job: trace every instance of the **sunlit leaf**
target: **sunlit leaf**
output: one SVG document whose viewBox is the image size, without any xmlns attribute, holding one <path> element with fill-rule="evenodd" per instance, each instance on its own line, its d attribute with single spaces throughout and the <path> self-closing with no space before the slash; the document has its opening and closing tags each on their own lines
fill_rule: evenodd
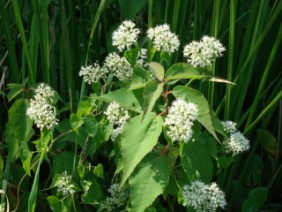
<svg viewBox="0 0 282 212">
<path fill-rule="evenodd" d="M 153 203 L 157 196 L 161 195 L 169 182 L 169 176 L 170 170 L 168 162 L 166 158 L 162 155 L 158 153 L 154 153 L 152 152 L 147 155 L 141 162 L 134 173 L 129 179 L 130 189 L 130 197 L 133 209 L 133 211 L 140 212 L 144 211 L 145 209 Z"/>
<path fill-rule="evenodd" d="M 123 134 L 121 138 L 121 154 L 122 158 L 123 170 L 122 185 L 126 181 L 140 161 L 144 158 L 144 156 L 150 152 L 157 143 L 159 137 L 162 131 L 163 120 L 161 116 L 157 116 L 153 113 L 149 113 L 144 119 L 142 114 L 131 119 L 126 126 Z"/>
</svg>

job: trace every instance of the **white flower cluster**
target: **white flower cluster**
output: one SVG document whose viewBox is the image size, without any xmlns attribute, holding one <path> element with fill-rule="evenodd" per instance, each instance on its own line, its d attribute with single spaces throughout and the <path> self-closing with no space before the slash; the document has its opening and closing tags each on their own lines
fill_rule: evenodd
<svg viewBox="0 0 282 212">
<path fill-rule="evenodd" d="M 197 67 L 209 67 L 212 65 L 216 58 L 222 56 L 222 54 L 225 50 L 224 46 L 216 39 L 212 37 L 206 36 L 204 36 L 199 42 L 195 41 L 193 41 L 185 46 L 184 49 L 184 57 L 188 57 L 187 62 L 191 64 L 192 66 Z"/>
<path fill-rule="evenodd" d="M 35 90 L 35 94 L 34 99 L 30 99 L 30 105 L 26 113 L 35 123 L 37 127 L 41 130 L 46 127 L 49 130 L 53 129 L 58 123 L 58 119 L 56 117 L 56 109 L 52 104 L 55 94 L 51 87 L 45 84 L 42 83 L 38 85 L 38 86 Z"/>
<path fill-rule="evenodd" d="M 72 182 L 72 176 L 68 175 L 66 171 L 65 170 L 56 182 L 55 182 L 54 186 L 58 188 L 57 189 L 58 193 L 59 193 L 65 196 L 71 194 L 73 194 L 75 191 L 75 186 Z"/>
<path fill-rule="evenodd" d="M 115 76 L 120 80 L 126 80 L 131 79 L 131 78 L 133 74 L 133 70 L 129 62 L 127 61 L 125 57 L 120 57 L 117 53 L 113 52 L 115 53 L 110 53 L 106 58 L 104 64 L 106 68 L 112 71 L 114 76 Z"/>
<path fill-rule="evenodd" d="M 245 138 L 243 134 L 239 131 L 238 131 L 236 127 L 236 123 L 235 123 L 231 121 L 221 121 L 222 125 L 225 131 L 228 133 L 229 137 L 223 141 L 223 147 L 226 153 L 232 153 L 233 156 L 238 154 L 249 150 L 250 148 L 250 144 L 249 140 Z"/>
<path fill-rule="evenodd" d="M 156 50 L 159 51 L 170 53 L 172 53 L 178 50 L 180 43 L 178 38 L 177 35 L 176 35 L 170 31 L 170 28 L 168 24 L 163 24 L 165 25 L 160 25 L 153 28 L 148 29 L 147 34 L 148 34 L 148 38 L 152 40 L 153 45 Z"/>
<path fill-rule="evenodd" d="M 178 99 L 173 102 L 171 107 L 169 109 L 167 117 L 165 119 L 165 125 L 169 127 L 167 128 L 169 129 L 167 133 L 169 137 L 170 137 L 172 141 L 182 141 L 186 143 L 191 139 L 193 132 L 192 128 L 193 124 L 193 121 L 197 118 L 198 114 L 198 108 L 195 104 L 191 103 L 189 103 L 181 99 Z"/>
<path fill-rule="evenodd" d="M 119 184 L 112 184 L 108 191 L 110 194 L 110 196 L 106 198 L 105 202 L 102 203 L 102 208 L 108 209 L 106 210 L 108 211 L 117 211 L 117 209 L 121 206 L 125 204 L 129 197 L 129 193 L 128 190 L 123 190 L 121 189 Z"/>
<path fill-rule="evenodd" d="M 113 46 L 116 46 L 120 52 L 121 52 L 126 49 L 128 49 L 134 44 L 137 42 L 138 36 L 140 34 L 140 30 L 136 28 L 135 27 L 135 23 L 134 23 L 131 21 L 123 21 L 121 25 L 118 28 L 118 29 L 113 32 L 112 36 Z"/>
<path fill-rule="evenodd" d="M 225 198 L 225 196 L 222 190 L 214 182 L 209 185 L 206 184 L 200 181 L 197 180 L 192 182 L 188 185 L 185 185 L 182 192 L 183 204 L 185 206 L 193 207 L 195 210 L 200 212 L 205 211 L 214 212 L 216 211 L 218 207 L 224 209 L 227 204 Z"/>
<path fill-rule="evenodd" d="M 114 126 L 113 132 L 112 132 L 111 136 L 111 140 L 114 141 L 118 135 L 122 133 L 127 122 L 130 118 L 128 111 L 120 106 L 118 103 L 115 102 L 111 102 L 104 113 L 107 117 L 107 118 Z"/>
<path fill-rule="evenodd" d="M 97 82 L 108 72 L 106 68 L 98 66 L 100 65 L 96 63 L 94 64 L 89 66 L 83 67 L 82 66 L 79 72 L 79 76 L 82 76 L 84 81 L 89 84 Z"/>
</svg>

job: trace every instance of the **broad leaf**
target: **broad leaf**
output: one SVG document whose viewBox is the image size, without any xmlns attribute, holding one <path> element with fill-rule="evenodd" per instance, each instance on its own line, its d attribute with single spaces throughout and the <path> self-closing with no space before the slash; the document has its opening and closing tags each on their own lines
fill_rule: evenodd
<svg viewBox="0 0 282 212">
<path fill-rule="evenodd" d="M 269 152 L 275 156 L 278 156 L 279 154 L 278 142 L 277 143 L 276 139 L 272 133 L 266 130 L 258 130 L 257 133 L 257 138 L 262 145 L 262 146 L 265 150 Z"/>
<path fill-rule="evenodd" d="M 133 175 L 129 178 L 130 190 L 130 197 L 132 205 L 133 211 L 137 212 L 141 212 L 143 211 L 154 202 L 155 198 L 159 195 L 162 194 L 169 182 L 169 177 L 170 169 L 169 164 L 166 158 L 162 155 L 158 153 L 150 152 L 138 166 L 136 170 Z"/>
<path fill-rule="evenodd" d="M 68 174 L 71 174 L 74 166 L 75 167 L 77 167 L 73 165 L 75 156 L 73 152 L 69 152 L 65 151 L 66 152 L 62 152 L 56 155 L 53 162 L 52 171 L 54 175 L 58 174 L 62 174 L 65 170 Z"/>
<path fill-rule="evenodd" d="M 218 141 L 218 138 L 215 132 L 215 131 L 212 120 L 211 113 L 208 102 L 201 92 L 198 91 L 189 87 L 180 86 L 176 86 L 174 89 L 173 94 L 178 98 L 180 98 L 197 105 L 199 110 L 199 114 L 197 118 L 197 120 L 214 136 Z"/>
<path fill-rule="evenodd" d="M 131 66 L 135 66 L 136 62 L 140 49 L 141 48 L 135 48 L 133 49 L 127 50 L 124 52 L 124 56 L 126 59 L 131 65 Z"/>
<path fill-rule="evenodd" d="M 247 199 L 244 202 L 242 207 L 242 211 L 245 212 L 260 211 L 261 206 L 263 206 L 267 198 L 268 193 L 268 189 L 264 187 L 258 187 L 254 189 L 248 194 L 248 195 Z"/>
<path fill-rule="evenodd" d="M 204 144 L 198 140 L 196 139 L 197 140 L 193 142 L 185 143 L 181 144 L 180 153 L 182 166 L 187 175 L 190 180 L 198 179 L 199 178 L 203 181 L 209 183 L 212 177 L 212 170 L 213 166 L 212 159 L 213 161 L 212 154 L 209 149 L 209 146 Z"/>
<path fill-rule="evenodd" d="M 25 85 L 23 84 L 10 83 L 7 85 L 9 89 L 9 91 L 7 95 L 7 97 L 9 102 L 17 96 L 23 91 L 24 91 L 25 87 Z"/>
<path fill-rule="evenodd" d="M 9 110 L 8 115 L 9 120 L 6 126 L 5 135 L 6 133 L 6 140 L 9 151 L 11 155 L 10 155 L 12 159 L 13 160 L 19 156 L 19 151 L 21 143 L 22 142 L 26 142 L 31 138 L 34 133 L 33 129 L 32 128 L 32 120 L 27 117 L 26 112 L 29 105 L 28 100 L 18 99 L 12 106 Z"/>
<path fill-rule="evenodd" d="M 108 123 L 105 123 L 97 122 L 94 116 L 89 115 L 85 117 L 84 124 L 86 128 L 87 134 L 90 138 L 87 138 L 86 141 L 88 142 L 86 142 L 83 147 L 82 145 L 83 151 L 87 152 L 90 156 L 92 158 L 96 151 L 101 145 L 103 143 L 109 139 L 111 135 L 113 127 L 112 128 L 112 124 Z"/>
<path fill-rule="evenodd" d="M 31 151 L 30 151 L 26 142 L 21 142 L 20 151 L 20 157 L 22 161 L 23 167 L 23 168 L 28 175 L 30 175 L 30 171 L 31 167 L 30 168 L 31 162 L 31 160 L 33 155 Z"/>
<path fill-rule="evenodd" d="M 163 81 L 164 77 L 164 71 L 165 73 L 163 66 L 162 68 L 161 64 L 154 62 L 150 62 L 149 65 L 149 69 L 150 71 L 153 75 L 158 81 Z"/>
<path fill-rule="evenodd" d="M 131 119 L 126 126 L 123 134 L 121 138 L 121 151 L 123 170 L 122 184 L 124 184 L 127 179 L 131 174 L 140 161 L 144 158 L 145 155 L 149 153 L 158 142 L 158 138 L 162 131 L 163 120 L 161 116 L 157 116 L 153 113 L 149 113 L 144 119 L 142 114 Z"/>
<path fill-rule="evenodd" d="M 209 81 L 218 82 L 233 84 L 235 84 L 229 81 L 212 75 L 212 74 L 205 70 L 201 68 L 196 68 L 187 63 L 176 63 L 168 69 L 165 75 L 167 80 L 171 80 L 190 79 L 203 79 L 205 78 L 211 80 Z"/>
<path fill-rule="evenodd" d="M 129 110 L 136 111 L 134 112 L 141 113 L 142 108 L 139 103 L 139 102 L 132 91 L 128 90 L 127 90 L 124 88 L 99 96 L 95 96 L 93 95 L 92 94 L 90 98 L 94 98 L 99 100 L 104 101 L 108 103 L 115 101 L 116 102 L 123 107 Z"/>
<path fill-rule="evenodd" d="M 163 90 L 163 84 L 156 81 L 151 81 L 144 89 L 144 94 L 143 92 L 144 100 L 143 106 L 145 113 L 145 115 L 152 111 L 153 108 L 156 102 L 161 95 Z"/>
<path fill-rule="evenodd" d="M 96 204 L 100 201 L 102 197 L 102 193 L 103 193 L 101 188 L 99 184 L 95 178 L 94 177 L 90 180 L 82 180 L 81 182 L 82 188 L 83 186 L 84 194 L 82 195 L 82 199 L 83 203 L 88 204 Z"/>
<path fill-rule="evenodd" d="M 67 212 L 68 210 L 67 206 L 64 204 L 63 200 L 61 200 L 55 196 L 51 196 L 47 197 L 48 202 L 52 211 L 56 212 L 58 211 L 63 212 Z"/>
<path fill-rule="evenodd" d="M 149 73 L 145 70 L 139 67 L 135 67 L 134 70 L 133 76 L 131 80 L 131 84 L 130 85 L 129 90 L 133 90 L 145 87 L 147 83 L 151 81 L 152 79 Z"/>
<path fill-rule="evenodd" d="M 77 129 L 83 125 L 84 121 L 83 119 L 76 114 L 72 113 L 70 116 L 70 124 L 73 130 L 74 128 L 74 130 Z"/>
</svg>

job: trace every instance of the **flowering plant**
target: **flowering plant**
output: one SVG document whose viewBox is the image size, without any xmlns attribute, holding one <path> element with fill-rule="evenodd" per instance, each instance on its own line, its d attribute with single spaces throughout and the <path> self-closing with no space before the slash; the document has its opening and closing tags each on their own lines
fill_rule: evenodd
<svg viewBox="0 0 282 212">
<path fill-rule="evenodd" d="M 14 154 L 13 158 L 21 157 L 27 175 L 38 164 L 32 189 L 32 193 L 29 197 L 29 208 L 34 211 L 37 196 L 40 167 L 44 160 L 52 160 L 53 165 L 48 202 L 52 210 L 75 208 L 80 204 L 88 204 L 100 211 L 113 211 L 131 208 L 134 211 L 143 211 L 147 208 L 158 208 L 162 200 L 168 201 L 172 198 L 177 199 L 180 205 L 193 208 L 197 211 L 216 211 L 217 207 L 224 208 L 229 202 L 215 180 L 222 170 L 229 166 L 236 154 L 249 150 L 249 142 L 236 128 L 235 123 L 228 121 L 221 122 L 212 110 L 203 94 L 190 86 L 193 80 L 198 80 L 227 83 L 232 83 L 213 75 L 208 70 L 215 62 L 216 58 L 222 56 L 225 49 L 217 38 L 205 36 L 199 42 L 194 41 L 184 46 L 183 55 L 188 61 L 172 64 L 170 59 L 175 52 L 179 51 L 180 41 L 167 24 L 148 29 L 146 38 L 149 48 L 145 49 L 138 41 L 141 32 L 132 21 L 124 21 L 112 35 L 113 45 L 119 51 L 110 53 L 101 64 L 97 62 L 81 68 L 78 74 L 89 87 L 91 94 L 83 99 L 78 106 L 76 113 L 72 113 L 69 118 L 61 119 L 54 105 L 56 97 L 55 93 L 48 85 L 40 84 L 34 90 L 34 98 L 18 102 L 12 109 L 24 113 L 26 122 L 24 135 L 26 140 L 36 137 L 35 143 L 37 151 L 32 152 L 29 146 L 20 146 L 26 154 Z M 39 139 L 34 133 L 32 126 L 33 121 L 40 132 Z"/>
</svg>

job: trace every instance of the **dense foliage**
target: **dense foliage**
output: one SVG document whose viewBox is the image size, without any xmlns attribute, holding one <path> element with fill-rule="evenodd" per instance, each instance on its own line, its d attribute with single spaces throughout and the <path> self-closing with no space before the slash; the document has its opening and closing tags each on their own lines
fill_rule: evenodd
<svg viewBox="0 0 282 212">
<path fill-rule="evenodd" d="M 260 210 L 273 211 L 281 210 L 281 140 L 281 61 L 278 56 L 281 51 L 282 29 L 281 22 L 282 2 L 265 0 L 241 1 L 232 0 L 196 1 L 143 0 L 137 1 L 122 0 L 80 1 L 21 1 L 13 0 L 4 2 L 0 0 L 0 38 L 1 100 L 0 150 L 1 210 L 30 211 L 163 211 L 256 211 Z"/>
</svg>

